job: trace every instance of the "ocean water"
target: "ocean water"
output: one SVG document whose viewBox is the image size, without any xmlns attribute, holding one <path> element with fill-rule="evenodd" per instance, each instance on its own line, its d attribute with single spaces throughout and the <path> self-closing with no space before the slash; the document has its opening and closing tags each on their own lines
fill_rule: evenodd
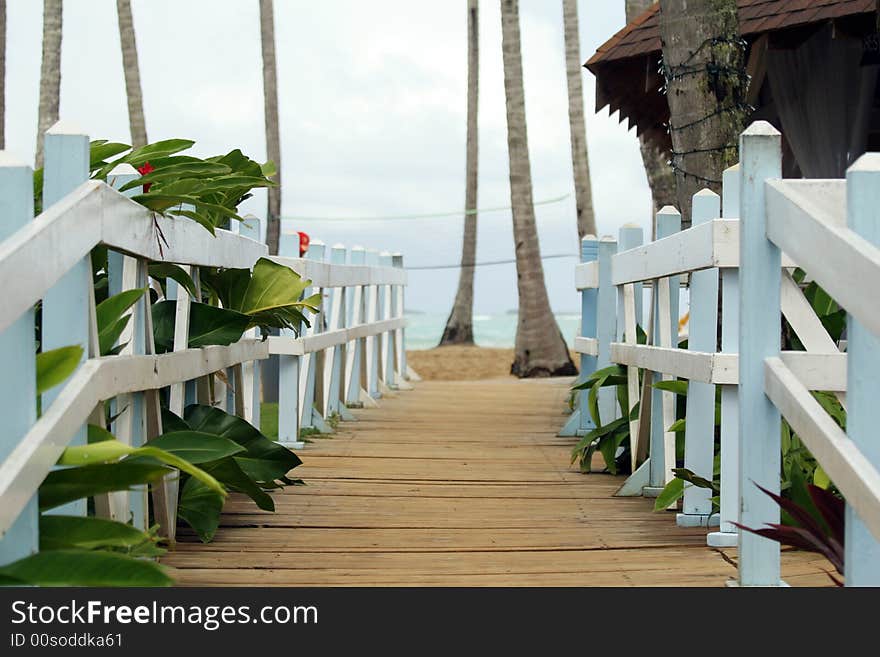
<svg viewBox="0 0 880 657">
<path fill-rule="evenodd" d="M 517 316 L 514 312 L 489 315 L 474 315 L 474 335 L 477 345 L 485 347 L 514 348 Z M 429 349 L 437 346 L 446 323 L 447 315 L 431 314 L 407 314 L 408 324 L 406 331 L 406 348 L 412 350 Z M 569 346 L 578 332 L 580 323 L 580 315 L 572 313 L 559 313 L 554 316 Z"/>
</svg>

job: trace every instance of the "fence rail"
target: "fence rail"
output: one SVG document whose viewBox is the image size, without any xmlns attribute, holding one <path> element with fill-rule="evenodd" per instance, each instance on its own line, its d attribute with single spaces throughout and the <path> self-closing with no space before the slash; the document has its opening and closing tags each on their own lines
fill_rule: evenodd
<svg viewBox="0 0 880 657">
<path fill-rule="evenodd" d="M 0 280 L 4 281 L 4 303 L 0 305 L 0 405 L 7 420 L 0 448 L 0 564 L 34 553 L 39 548 L 36 491 L 67 445 L 84 443 L 86 423 L 104 424 L 104 402 L 112 399 L 118 412 L 111 427 L 119 440 L 138 447 L 163 432 L 158 390 L 169 387 L 169 409 L 179 414 L 188 403 L 211 403 L 260 426 L 260 363 L 275 354 L 280 360 L 279 440 L 286 445 L 299 448 L 301 427 L 315 427 L 328 432 L 327 419 L 335 413 L 348 418 L 347 404 L 374 403 L 388 387 L 408 387 L 404 345 L 404 292 L 407 281 L 401 256 L 355 248 L 333 247 L 330 262 L 324 262 L 324 245 L 315 239 L 304 259 L 292 252 L 271 258 L 309 280 L 324 299 L 320 313 L 300 336 L 287 329 L 265 341 L 252 329 L 232 345 L 188 348 L 190 294 L 171 279 L 152 287 L 159 296 L 175 302 L 174 348 L 166 353 L 156 353 L 149 302 L 142 299 L 134 305 L 119 355 L 100 357 L 90 254 L 95 247 L 107 246 L 110 293 L 150 286 L 149 262 L 180 264 L 199 287 L 198 267 L 251 268 L 268 250 L 259 240 L 259 221 L 249 216 L 237 234 L 218 228 L 214 237 L 192 220 L 158 216 L 116 190 L 140 175 L 127 164 L 111 171 L 107 183 L 89 180 L 89 137 L 61 123 L 47 132 L 42 214 L 33 218 L 33 173 L 30 167 L 0 151 Z M 34 350 L 35 304 L 42 303 L 43 349 L 78 344 L 85 350 L 82 364 L 62 387 L 42 394 L 42 413 L 38 419 Z M 136 490 L 94 499 L 98 515 L 134 522 L 141 529 L 148 523 L 147 490 Z M 165 535 L 173 539 L 176 523 L 177 478 L 169 476 L 153 488 L 153 512 Z M 85 514 L 85 503 L 65 507 L 65 513 Z M 213 396 L 204 381 L 218 372 Z"/>
<path fill-rule="evenodd" d="M 781 521 L 779 507 L 754 484 L 780 492 L 780 418 L 785 417 L 847 500 L 845 560 L 847 586 L 880 585 L 880 442 L 877 438 L 880 355 L 880 307 L 875 300 L 880 273 L 880 154 L 866 154 L 849 169 L 847 180 L 781 180 L 781 135 L 767 123 L 757 122 L 741 136 L 741 163 L 724 172 L 722 198 L 707 189 L 694 196 L 692 227 L 680 232 L 681 218 L 674 208 L 666 207 L 656 215 L 657 240 L 644 245 L 640 228 L 623 227 L 619 239 L 587 237 L 582 242 L 582 263 L 575 268 L 575 283 L 582 296 L 582 332 L 575 344 L 584 374 L 614 363 L 626 366 L 630 411 L 641 401 L 639 417 L 629 423 L 634 472 L 619 493 L 656 496 L 676 467 L 675 434 L 668 430 L 676 419 L 674 394 L 647 385 L 662 379 L 681 378 L 689 381 L 686 409 L 684 467 L 712 481 L 715 461 L 715 389 L 721 386 L 720 449 L 720 510 L 713 508 L 709 490 L 687 486 L 677 522 L 683 526 L 720 526 L 706 537 L 713 547 L 737 546 L 740 585 L 779 585 L 779 544 L 751 533 L 738 531 L 734 523 L 756 528 Z M 797 266 L 848 311 L 846 350 L 831 338 L 791 273 Z M 561 435 L 584 435 L 596 428 L 587 410 L 586 390 Z M 838 426 L 810 391 L 834 392 L 848 411 L 846 431 Z M 689 310 L 688 347 L 678 346 L 679 283 L 686 275 Z M 602 390 L 598 401 L 603 424 L 617 417 L 613 390 Z M 780 331 L 783 317 L 806 351 L 781 351 Z M 646 327 L 647 344 L 637 344 L 636 325 Z M 644 295 L 650 290 L 648 318 L 642 321 Z"/>
</svg>

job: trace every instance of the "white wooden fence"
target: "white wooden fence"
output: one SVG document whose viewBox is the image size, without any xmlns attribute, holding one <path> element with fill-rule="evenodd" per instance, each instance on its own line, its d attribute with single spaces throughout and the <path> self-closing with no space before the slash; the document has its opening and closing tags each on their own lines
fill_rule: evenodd
<svg viewBox="0 0 880 657">
<path fill-rule="evenodd" d="M 643 246 L 640 228 L 622 228 L 619 245 L 611 238 L 585 237 L 575 279 L 582 296 L 582 335 L 575 341 L 583 374 L 616 363 L 626 366 L 631 409 L 641 398 L 640 417 L 631 423 L 631 446 L 634 464 L 642 463 L 621 490 L 621 494 L 655 496 L 671 478 L 675 462 L 675 434 L 667 430 L 675 420 L 674 394 L 639 385 L 638 369 L 644 369 L 647 382 L 679 377 L 688 380 L 684 467 L 712 480 L 715 430 L 715 386 L 721 386 L 721 514 L 713 514 L 709 490 L 687 486 L 679 526 L 720 526 L 706 538 L 711 547 L 737 546 L 740 585 L 779 585 L 779 544 L 736 528 L 733 521 L 753 528 L 780 521 L 779 507 L 755 485 L 780 492 L 780 416 L 785 418 L 847 499 L 845 561 L 847 586 L 880 585 L 880 337 L 880 304 L 877 299 L 880 269 L 880 154 L 866 154 L 851 167 L 845 180 L 781 180 L 781 136 L 769 123 L 757 122 L 741 135 L 741 163 L 724 173 L 723 200 L 707 189 L 694 196 L 692 227 L 680 232 L 681 217 L 673 207 L 663 208 L 656 217 L 657 240 Z M 849 313 L 846 354 L 829 336 L 791 274 L 798 265 Z M 840 429 L 809 391 L 834 391 L 848 408 L 847 431 Z M 687 350 L 677 347 L 679 276 L 689 278 L 689 326 Z M 562 435 L 583 435 L 593 428 L 584 391 Z M 780 345 L 781 315 L 785 318 L 807 351 L 782 352 Z M 599 396 L 603 424 L 615 418 L 614 393 L 610 388 Z M 641 322 L 643 283 L 651 285 L 651 310 L 646 322 Z M 650 344 L 636 345 L 636 322 L 646 326 Z M 720 350 L 718 344 L 719 278 L 722 299 Z"/>
<path fill-rule="evenodd" d="M 158 390 L 170 386 L 170 409 L 179 414 L 186 403 L 213 403 L 260 426 L 260 361 L 278 353 L 280 360 L 279 441 L 298 448 L 301 426 L 328 430 L 327 421 L 334 413 L 350 419 L 346 405 L 373 404 L 386 388 L 408 388 L 404 343 L 404 291 L 407 279 L 401 256 L 355 248 L 348 254 L 343 246 L 334 246 L 327 263 L 323 244 L 314 240 L 304 260 L 287 254 L 273 259 L 313 282 L 313 291 L 323 292 L 322 310 L 302 337 L 288 332 L 262 341 L 254 329 L 232 345 L 187 348 L 190 295 L 168 279 L 167 299 L 176 299 L 176 327 L 173 352 L 155 354 L 151 315 L 144 299 L 134 306 L 128 332 L 119 342 L 128 343 L 119 356 L 99 357 L 90 257 L 91 249 L 102 244 L 110 249 L 108 274 L 111 294 L 148 286 L 148 262 L 180 263 L 198 283 L 198 267 L 251 268 L 268 250 L 259 240 L 259 221 L 249 217 L 238 234 L 218 229 L 214 238 L 193 220 L 159 217 L 115 190 L 140 175 L 128 164 L 115 169 L 105 182 L 89 181 L 89 137 L 60 122 L 45 134 L 44 212 L 33 218 L 33 169 L 0 151 L 0 278 L 4 292 L 0 310 L 0 406 L 5 424 L 0 443 L 0 565 L 35 552 L 39 546 L 36 491 L 67 445 L 85 443 L 85 424 L 104 422 L 103 401 L 114 400 L 119 413 L 111 428 L 118 439 L 138 447 L 163 432 Z M 80 344 L 84 349 L 83 362 L 66 384 L 42 395 L 42 415 L 37 419 L 34 348 L 34 306 L 42 300 L 42 349 Z M 95 499 L 97 513 L 145 527 L 149 517 L 146 489 Z M 176 521 L 177 479 L 171 477 L 153 488 L 154 515 L 166 535 L 173 538 Z M 204 382 L 218 371 L 227 374 L 217 378 L 213 398 Z M 85 501 L 64 507 L 64 513 L 86 513 Z"/>
</svg>

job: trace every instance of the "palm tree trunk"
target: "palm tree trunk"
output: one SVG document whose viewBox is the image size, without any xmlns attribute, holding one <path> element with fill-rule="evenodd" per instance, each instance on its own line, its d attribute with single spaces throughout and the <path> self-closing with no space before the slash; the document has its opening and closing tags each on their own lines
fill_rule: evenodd
<svg viewBox="0 0 880 657">
<path fill-rule="evenodd" d="M 736 0 L 707 0 L 700 2 L 685 0 L 660 0 L 660 25 L 673 151 L 672 160 L 675 171 L 678 204 L 684 218 L 690 218 L 691 196 L 704 187 L 721 192 L 721 175 L 724 169 L 738 161 L 737 140 L 747 117 L 745 102 L 748 80 L 745 71 L 745 46 L 740 39 Z"/>
<path fill-rule="evenodd" d="M 657 148 L 640 136 L 640 146 L 641 154 L 652 196 L 653 208 L 655 213 L 664 206 L 677 204 L 674 170 L 668 165 L 670 153 Z M 646 11 L 654 4 L 656 0 L 625 0 L 626 23 L 630 23 Z"/>
<path fill-rule="evenodd" d="M 477 231 L 478 147 L 479 32 L 478 9 L 478 0 L 468 0 L 468 73 L 467 106 L 466 167 L 466 190 L 464 224 L 461 265 L 458 288 L 453 306 L 439 345 L 460 344 L 473 344 L 473 308 Z"/>
<path fill-rule="evenodd" d="M 534 211 L 526 123 L 519 22 L 518 0 L 501 0 L 502 43 L 508 138 L 510 187 L 518 284 L 519 307 L 514 360 L 510 373 L 520 377 L 567 375 L 577 373 L 552 312 L 546 290 Z"/>
<path fill-rule="evenodd" d="M 62 0 L 44 0 L 43 13 L 43 31 L 41 71 L 38 114 L 38 129 L 35 159 L 37 168 L 41 168 L 43 163 L 43 148 L 44 134 L 59 118 L 61 62 L 62 20 Z"/>
<path fill-rule="evenodd" d="M 266 132 L 267 159 L 275 164 L 276 172 L 274 179 L 278 186 L 268 188 L 267 228 L 266 241 L 270 255 L 278 255 L 281 227 L 281 155 L 279 129 L 279 111 L 278 106 L 276 54 L 275 49 L 273 0 L 260 0 L 260 14 L 263 69 L 265 128 Z"/>
<path fill-rule="evenodd" d="M 597 233 L 593 204 L 585 123 L 582 80 L 582 63 L 580 52 L 577 0 L 562 0 L 569 109 L 570 134 L 576 201 L 577 224 L 579 238 Z"/>
<path fill-rule="evenodd" d="M 140 81 L 138 57 L 130 0 L 117 0 L 117 11 L 125 81 L 132 146 L 136 148 L 147 144 L 147 137 L 143 104 L 142 90 Z"/>
</svg>

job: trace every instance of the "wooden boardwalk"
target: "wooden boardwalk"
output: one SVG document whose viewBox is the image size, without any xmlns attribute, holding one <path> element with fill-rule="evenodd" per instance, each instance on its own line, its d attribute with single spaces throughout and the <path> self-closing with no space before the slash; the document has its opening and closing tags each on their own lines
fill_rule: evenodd
<svg viewBox="0 0 880 657">
<path fill-rule="evenodd" d="M 477 382 L 421 382 L 415 389 L 384 400 L 380 409 L 357 411 L 359 422 L 342 425 L 334 438 L 319 438 L 302 453 L 304 464 L 295 473 L 309 484 L 274 494 L 277 514 L 260 512 L 249 500 L 231 499 L 214 542 L 205 546 L 184 531 L 175 550 L 164 559 L 182 585 L 310 586 L 437 585 L 613 586 L 678 585 L 720 586 L 735 574 L 735 549 L 724 553 L 706 548 L 704 530 L 679 529 L 670 513 L 652 513 L 650 500 L 611 497 L 623 479 L 604 475 L 581 475 L 568 465 L 572 439 L 558 438 L 569 381 L 522 381 L 503 379 Z M 782 573 L 791 585 L 828 585 L 825 561 L 814 555 L 785 553 Z"/>
</svg>

